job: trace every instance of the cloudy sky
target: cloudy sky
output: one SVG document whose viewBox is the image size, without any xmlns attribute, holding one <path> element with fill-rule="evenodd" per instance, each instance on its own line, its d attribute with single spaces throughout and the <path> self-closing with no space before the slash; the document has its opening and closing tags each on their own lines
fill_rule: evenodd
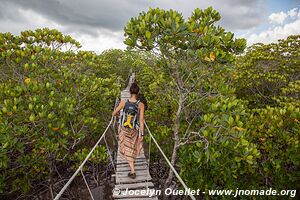
<svg viewBox="0 0 300 200">
<path fill-rule="evenodd" d="M 300 0 L 195 0 L 0 0 L 0 32 L 10 32 L 14 34 L 18 34 L 24 30 L 46 27 L 58 29 L 65 34 L 69 34 L 83 45 L 83 50 L 91 50 L 99 53 L 107 49 L 114 48 L 126 49 L 123 43 L 123 28 L 130 18 L 138 15 L 142 11 L 147 11 L 149 7 L 155 8 L 174 9 L 182 13 L 187 19 L 196 7 L 204 9 L 210 6 L 219 11 L 222 17 L 220 23 L 226 30 L 234 32 L 237 37 L 243 37 L 247 39 L 248 45 L 258 42 L 266 43 L 275 41 L 293 34 L 300 34 Z"/>
</svg>

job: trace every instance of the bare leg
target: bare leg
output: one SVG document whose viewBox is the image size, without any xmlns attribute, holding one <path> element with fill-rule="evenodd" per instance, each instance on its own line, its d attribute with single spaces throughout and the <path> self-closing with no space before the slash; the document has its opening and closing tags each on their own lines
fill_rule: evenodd
<svg viewBox="0 0 300 200">
<path fill-rule="evenodd" d="M 130 167 L 131 173 L 134 173 L 135 172 L 134 167 L 134 161 L 128 161 Z"/>
<path fill-rule="evenodd" d="M 138 141 L 137 144 L 137 156 L 139 156 L 143 146 L 143 142 L 142 141 Z"/>
</svg>

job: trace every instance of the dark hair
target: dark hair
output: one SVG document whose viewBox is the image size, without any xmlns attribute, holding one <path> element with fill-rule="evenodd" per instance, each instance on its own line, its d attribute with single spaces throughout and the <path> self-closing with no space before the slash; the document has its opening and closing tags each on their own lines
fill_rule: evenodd
<svg viewBox="0 0 300 200">
<path fill-rule="evenodd" d="M 139 92 L 139 85 L 138 87 L 137 83 L 133 82 L 131 85 L 130 89 L 130 93 L 132 94 L 136 94 L 136 96 Z"/>
</svg>

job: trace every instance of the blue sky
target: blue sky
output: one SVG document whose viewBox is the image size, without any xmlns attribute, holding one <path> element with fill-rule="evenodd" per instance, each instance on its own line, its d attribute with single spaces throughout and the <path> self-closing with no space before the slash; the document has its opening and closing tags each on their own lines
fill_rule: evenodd
<svg viewBox="0 0 300 200">
<path fill-rule="evenodd" d="M 282 11 L 286 12 L 294 7 L 296 7 L 295 3 L 292 3 L 293 0 L 266 0 L 266 12 L 265 12 L 267 15 L 268 16 L 273 13 L 281 12 Z M 258 33 L 270 27 L 272 25 L 268 23 L 265 23 L 261 25 L 256 27 L 255 32 Z"/>
<path fill-rule="evenodd" d="M 243 37 L 247 39 L 248 45 L 258 42 L 268 43 L 275 42 L 279 39 L 283 39 L 292 34 L 300 34 L 300 0 L 84 0 L 1 0 L 0 9 L 0 32 L 11 32 L 16 35 L 25 30 L 46 27 L 58 29 L 65 34 L 70 35 L 81 43 L 84 50 L 91 50 L 99 53 L 107 49 L 114 48 L 118 48 L 125 49 L 123 31 L 125 25 L 131 17 L 136 17 L 142 11 L 146 11 L 151 7 L 159 7 L 165 9 L 174 9 L 182 13 L 187 18 L 195 8 L 199 8 L 204 9 L 210 6 L 220 12 L 222 18 L 219 24 L 225 28 L 225 30 L 233 32 L 238 37 Z"/>
<path fill-rule="evenodd" d="M 292 8 L 299 6 L 300 1 L 298 0 L 267 0 L 268 9 L 268 13 L 272 13 L 282 11 L 286 11 Z"/>
<path fill-rule="evenodd" d="M 293 0 L 268 0 L 266 1 L 267 7 L 266 14 L 267 12 L 268 16 L 273 13 L 277 13 L 282 11 L 285 12 L 286 12 L 294 8 L 300 8 L 300 0 L 299 1 Z M 271 24 L 267 24 L 267 27 L 271 26 L 269 25 Z M 260 27 L 263 28 L 264 28 L 264 26 Z M 259 30 L 261 30 L 260 28 Z"/>
<path fill-rule="evenodd" d="M 259 24 L 256 26 L 247 30 L 238 30 L 234 33 L 239 37 L 244 37 L 247 39 L 248 45 L 252 44 L 256 42 L 260 42 L 264 43 L 275 42 L 279 39 L 285 38 L 289 35 L 294 34 L 300 34 L 300 23 L 299 19 L 300 17 L 299 13 L 300 5 L 300 0 L 265 0 L 265 9 L 264 11 L 265 15 L 263 23 Z M 294 9 L 298 16 L 292 17 L 287 13 Z M 277 22 L 278 22 L 281 16 L 286 19 L 281 23 L 275 23 L 277 18 Z"/>
</svg>

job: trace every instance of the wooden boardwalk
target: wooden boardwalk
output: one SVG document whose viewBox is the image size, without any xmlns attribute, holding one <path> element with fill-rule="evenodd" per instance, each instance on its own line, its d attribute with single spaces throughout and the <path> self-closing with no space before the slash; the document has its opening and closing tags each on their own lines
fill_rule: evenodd
<svg viewBox="0 0 300 200">
<path fill-rule="evenodd" d="M 139 157 L 135 161 L 135 169 L 136 177 L 137 178 L 133 179 L 127 176 L 130 171 L 130 168 L 126 160 L 122 159 L 118 150 L 117 157 L 115 180 L 116 181 L 113 194 L 113 199 L 128 200 L 158 200 L 157 196 L 153 196 L 149 195 L 154 193 L 154 185 L 151 180 L 151 176 L 149 172 L 148 163 L 143 150 L 142 150 Z M 126 89 L 121 92 L 121 99 L 128 99 L 130 96 L 129 88 L 131 84 L 134 79 L 134 74 L 132 74 L 130 78 L 129 83 Z"/>
</svg>

